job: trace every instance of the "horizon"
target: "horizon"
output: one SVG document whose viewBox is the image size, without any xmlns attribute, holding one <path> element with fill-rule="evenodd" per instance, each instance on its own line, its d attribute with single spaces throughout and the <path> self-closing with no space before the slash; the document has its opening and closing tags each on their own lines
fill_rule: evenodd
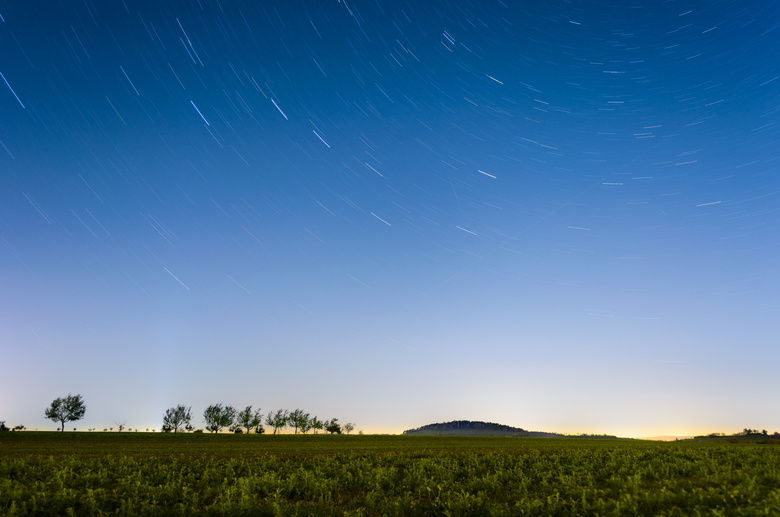
<svg viewBox="0 0 780 517">
<path fill-rule="evenodd" d="M 100 433 L 104 432 L 113 433 L 186 434 L 191 434 L 196 431 L 206 434 L 235 434 L 231 431 L 224 429 L 216 433 L 209 432 L 202 426 L 196 426 L 193 431 L 182 430 L 177 433 L 162 431 L 160 427 L 128 427 L 120 431 L 116 428 L 116 424 L 111 424 L 115 427 L 108 426 L 100 428 L 100 426 L 83 428 L 78 426 L 67 428 L 63 431 L 56 427 L 48 428 L 32 428 L 26 427 L 20 431 L 12 429 L 8 432 L 23 432 L 82 433 Z M 671 441 L 712 435 L 725 436 L 737 436 L 743 434 L 742 431 L 728 432 L 704 432 L 689 434 L 666 434 L 644 435 L 640 434 L 626 435 L 610 433 L 564 432 L 545 430 L 531 430 L 526 431 L 541 432 L 548 432 L 562 435 L 564 437 L 593 436 L 613 436 L 618 439 L 629 439 L 659 441 Z M 372 435 L 377 436 L 402 436 L 407 429 L 398 432 L 378 430 L 367 431 L 356 427 L 354 431 L 347 433 L 342 432 L 343 435 L 357 436 L 361 435 L 366 436 Z M 291 429 L 286 428 L 275 433 L 264 425 L 265 431 L 260 434 L 267 435 L 331 435 L 325 431 L 301 433 L 296 433 Z M 767 430 L 771 436 L 772 431 Z"/>
<path fill-rule="evenodd" d="M 535 430 L 643 436 L 686 435 L 752 427 L 780 429 L 774 398 L 777 391 L 780 228 L 780 60 L 780 7 L 757 1 L 711 5 L 685 0 L 648 5 L 620 4 L 589 8 L 562 0 L 538 3 L 463 0 L 382 3 L 299 0 L 270 8 L 262 3 L 225 4 L 211 0 L 185 5 L 129 0 L 111 3 L 88 1 L 47 6 L 46 17 L 32 4 L 14 1 L 0 10 L 0 228 L 0 420 L 42 428 L 47 404 L 69 393 L 85 396 L 85 429 L 118 419 L 160 428 L 165 409 L 185 402 L 198 412 L 211 403 L 304 410 L 377 433 L 467 417 Z"/>
<path fill-rule="evenodd" d="M 734 430 L 698 430 L 684 429 L 680 432 L 668 432 L 642 433 L 640 429 L 623 433 L 606 431 L 602 429 L 589 431 L 581 430 L 537 429 L 519 425 L 508 424 L 500 421 L 483 421 L 484 422 L 510 426 L 534 432 L 548 432 L 571 436 L 584 435 L 608 435 L 624 438 L 658 440 L 670 440 L 709 435 L 715 433 L 727 435 L 737 435 L 742 433 L 745 428 Z M 88 412 L 84 419 L 66 423 L 65 432 L 87 432 L 150 432 L 162 433 L 162 415 L 155 425 L 132 425 L 129 420 L 124 422 L 126 426 L 123 431 L 118 431 L 117 424 L 123 420 L 112 421 L 110 425 L 97 425 L 97 420 L 89 420 Z M 330 415 L 327 419 L 336 417 L 341 425 L 350 422 L 355 424 L 354 430 L 348 434 L 355 435 L 361 433 L 367 435 L 401 435 L 406 431 L 432 424 L 459 421 L 481 421 L 459 418 L 451 420 L 424 423 L 403 428 L 391 427 L 381 428 L 361 426 L 359 422 Z M 58 423 L 42 419 L 39 426 L 32 426 L 26 425 L 22 422 L 5 422 L 9 429 L 16 425 L 25 425 L 25 431 L 60 432 Z M 205 423 L 202 412 L 196 412 L 193 408 L 193 427 L 209 434 L 205 429 Z M 293 428 L 288 426 L 283 428 L 277 434 L 294 434 Z M 274 434 L 272 429 L 263 422 L 264 434 Z M 751 428 L 760 433 L 764 427 Z M 219 432 L 225 434 L 231 433 L 225 428 Z M 772 434 L 776 430 L 767 428 L 768 434 Z M 242 410 L 245 406 L 235 406 L 237 410 Z M 315 434 L 326 434 L 324 430 Z M 306 434 L 314 434 L 313 430 Z M 181 433 L 189 432 L 182 429 Z M 310 415 L 324 418 L 320 415 Z M 263 412 L 263 418 L 267 414 Z"/>
</svg>

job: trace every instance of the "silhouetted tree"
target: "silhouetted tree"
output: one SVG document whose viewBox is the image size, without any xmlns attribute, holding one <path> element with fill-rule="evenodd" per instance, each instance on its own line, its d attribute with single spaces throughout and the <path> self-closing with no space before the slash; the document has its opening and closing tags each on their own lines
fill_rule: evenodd
<svg viewBox="0 0 780 517">
<path fill-rule="evenodd" d="M 259 425 L 261 428 L 262 416 L 260 413 L 260 408 L 253 412 L 251 404 L 237 414 L 236 423 L 236 427 L 242 427 L 246 429 L 247 435 L 251 429 L 257 429 Z"/>
<path fill-rule="evenodd" d="M 178 432 L 178 429 L 182 427 L 186 428 L 190 427 L 190 422 L 192 418 L 191 407 L 186 407 L 180 404 L 173 408 L 166 410 L 163 420 L 163 426 L 162 428 L 163 432 Z"/>
<path fill-rule="evenodd" d="M 312 429 L 312 420 L 307 412 L 300 416 L 299 426 L 302 433 L 305 434 Z"/>
<path fill-rule="evenodd" d="M 293 427 L 295 431 L 295 434 L 297 434 L 299 428 L 303 427 L 308 420 L 309 415 L 299 408 L 290 413 L 288 417 L 288 421 L 289 425 Z"/>
<path fill-rule="evenodd" d="M 326 428 L 325 426 L 326 431 L 332 434 L 341 434 L 341 427 L 339 423 L 338 425 L 338 419 L 334 417 L 331 421 L 326 423 Z"/>
<path fill-rule="evenodd" d="M 353 423 L 347 423 L 343 425 L 343 428 L 346 434 L 349 434 L 355 428 L 355 424 Z"/>
<path fill-rule="evenodd" d="M 276 411 L 267 413 L 265 420 L 266 424 L 274 429 L 274 433 L 272 434 L 277 434 L 278 430 L 285 427 L 288 423 L 289 417 L 287 410 L 280 409 Z"/>
<path fill-rule="evenodd" d="M 9 429 L 5 424 L 5 421 L 0 421 L 0 432 L 9 431 L 10 431 L 10 427 Z"/>
<path fill-rule="evenodd" d="M 236 410 L 231 406 L 224 406 L 224 408 L 220 402 L 207 407 L 203 415 L 206 422 L 206 430 L 213 432 L 218 432 L 223 428 L 232 426 L 236 415 Z"/>
<path fill-rule="evenodd" d="M 45 416 L 50 420 L 61 423 L 61 431 L 64 432 L 64 426 L 65 422 L 81 420 L 84 416 L 86 409 L 82 396 L 78 395 L 73 396 L 69 394 L 66 398 L 56 398 L 45 411 Z"/>
<path fill-rule="evenodd" d="M 316 417 L 312 417 L 311 422 L 311 426 L 314 431 L 314 435 L 315 433 L 316 435 L 318 430 L 323 430 L 324 428 L 324 422 L 320 420 L 315 416 Z"/>
</svg>

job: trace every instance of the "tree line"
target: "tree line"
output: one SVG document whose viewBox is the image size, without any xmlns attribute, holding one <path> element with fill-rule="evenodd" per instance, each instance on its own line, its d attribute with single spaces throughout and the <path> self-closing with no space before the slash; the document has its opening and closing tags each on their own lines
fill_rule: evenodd
<svg viewBox="0 0 780 517">
<path fill-rule="evenodd" d="M 237 433 L 253 433 L 261 434 L 265 432 L 264 424 L 273 429 L 273 434 L 277 434 L 281 429 L 292 428 L 295 434 L 322 431 L 332 434 L 350 433 L 355 427 L 354 423 L 338 424 L 338 417 L 330 420 L 322 420 L 300 409 L 292 411 L 281 409 L 267 413 L 264 419 L 259 409 L 254 410 L 251 404 L 239 411 L 232 406 L 219 403 L 208 406 L 204 411 L 203 416 L 206 425 L 205 429 L 210 432 L 217 433 L 224 429 Z M 191 424 L 193 417 L 191 407 L 180 404 L 165 411 L 163 419 L 163 432 L 174 432 L 184 431 L 199 432 Z"/>
<path fill-rule="evenodd" d="M 339 424 L 338 419 L 322 420 L 300 409 L 290 411 L 283 409 L 269 412 L 264 418 L 259 409 L 253 410 L 252 404 L 239 411 L 234 406 L 217 403 L 207 407 L 203 414 L 206 431 L 217 433 L 225 429 L 235 433 L 252 433 L 261 434 L 265 432 L 264 424 L 273 429 L 273 435 L 285 428 L 292 428 L 295 434 L 322 431 L 332 434 L 348 434 L 356 428 L 354 423 Z M 63 432 L 66 422 L 78 421 L 83 418 L 86 412 L 86 406 L 82 395 L 70 395 L 55 399 L 45 410 L 46 418 L 59 423 Z M 193 417 L 191 407 L 180 404 L 166 410 L 163 416 L 162 432 L 203 432 L 192 425 Z M 120 432 L 124 427 L 124 422 L 117 425 Z M 0 430 L 6 430 L 4 421 Z M 16 428 L 23 429 L 23 425 Z"/>
</svg>

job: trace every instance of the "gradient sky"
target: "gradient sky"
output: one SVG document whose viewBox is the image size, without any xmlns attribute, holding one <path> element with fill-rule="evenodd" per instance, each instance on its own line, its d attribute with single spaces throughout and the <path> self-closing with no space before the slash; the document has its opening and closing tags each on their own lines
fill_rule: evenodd
<svg viewBox="0 0 780 517">
<path fill-rule="evenodd" d="M 180 403 L 192 406 L 199 427 L 203 408 L 213 403 L 307 410 L 318 417 L 353 421 L 366 432 L 391 432 L 454 419 L 493 421 L 533 430 L 638 436 L 740 431 L 744 426 L 778 431 L 780 292 L 780 6 L 768 1 L 377 1 L 85 0 L 52 2 L 0 1 L 0 419 L 32 428 L 56 429 L 42 412 L 58 396 L 81 393 L 87 404 L 86 418 L 74 426 L 103 428 L 125 420 L 130 428 L 160 427 L 164 409 Z"/>
</svg>

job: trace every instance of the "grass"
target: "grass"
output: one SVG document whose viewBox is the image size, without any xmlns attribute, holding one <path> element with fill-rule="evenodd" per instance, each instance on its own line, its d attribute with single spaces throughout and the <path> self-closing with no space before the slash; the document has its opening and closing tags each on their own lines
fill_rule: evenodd
<svg viewBox="0 0 780 517">
<path fill-rule="evenodd" d="M 8 432 L 0 434 L 0 515 L 537 515 L 780 515 L 780 447 L 765 445 L 540 438 L 385 436 L 275 435 Z"/>
</svg>

